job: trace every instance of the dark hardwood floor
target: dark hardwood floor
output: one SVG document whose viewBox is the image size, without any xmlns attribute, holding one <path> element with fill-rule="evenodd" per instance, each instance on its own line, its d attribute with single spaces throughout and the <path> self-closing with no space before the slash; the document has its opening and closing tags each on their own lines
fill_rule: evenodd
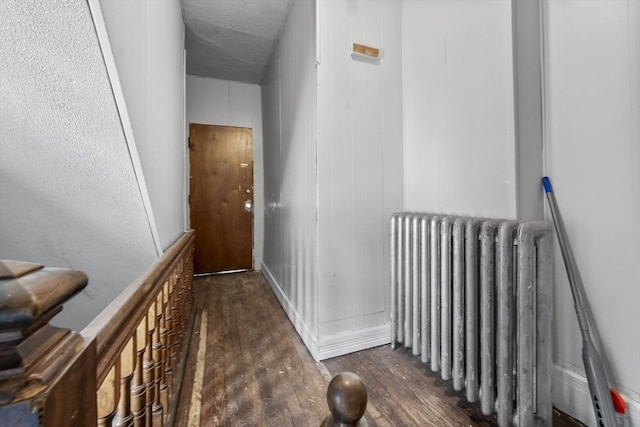
<svg viewBox="0 0 640 427">
<path fill-rule="evenodd" d="M 368 391 L 367 420 L 370 426 L 496 426 L 495 418 L 482 415 L 478 407 L 469 403 L 405 349 L 392 350 L 388 345 L 315 363 L 298 336 L 260 272 L 198 277 L 194 282 L 194 292 L 196 316 L 194 329 L 175 426 L 318 426 L 329 413 L 326 401 L 326 389 L 333 375 L 343 371 L 352 371 L 362 378 Z M 562 426 L 579 425 L 556 417 L 553 425 Z"/>
</svg>

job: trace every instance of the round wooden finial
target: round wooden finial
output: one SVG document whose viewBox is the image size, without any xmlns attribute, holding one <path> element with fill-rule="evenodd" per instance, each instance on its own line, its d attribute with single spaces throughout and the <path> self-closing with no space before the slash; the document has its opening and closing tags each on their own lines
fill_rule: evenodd
<svg viewBox="0 0 640 427">
<path fill-rule="evenodd" d="M 327 392 L 327 402 L 332 415 L 326 418 L 321 427 L 348 426 L 356 426 L 360 427 L 369 425 L 363 417 L 365 412 L 367 403 L 367 393 L 364 384 L 359 376 L 350 372 L 342 372 L 333 377 L 329 385 Z"/>
</svg>

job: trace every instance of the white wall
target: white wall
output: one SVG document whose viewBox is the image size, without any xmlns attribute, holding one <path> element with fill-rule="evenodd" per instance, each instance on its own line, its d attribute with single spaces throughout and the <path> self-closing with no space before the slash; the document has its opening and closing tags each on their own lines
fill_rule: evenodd
<svg viewBox="0 0 640 427">
<path fill-rule="evenodd" d="M 120 121 L 89 9 L 84 0 L 40 3 L 5 0 L 0 2 L 2 48 L 0 52 L 0 192 L 0 258 L 30 261 L 54 267 L 67 267 L 85 271 L 90 279 L 88 287 L 68 303 L 54 322 L 77 330 L 81 329 L 156 259 L 156 252 L 141 194 Z"/>
<path fill-rule="evenodd" d="M 265 237 L 264 272 L 283 306 L 313 356 L 322 359 L 389 342 L 387 278 L 389 274 L 388 221 L 393 212 L 402 209 L 402 109 L 400 17 L 400 3 L 392 1 L 371 2 L 367 1 L 338 2 L 322 0 L 318 2 L 296 1 L 262 85 L 265 165 Z M 364 43 L 382 49 L 383 58 L 378 64 L 352 60 L 350 50 L 352 42 Z"/>
<path fill-rule="evenodd" d="M 193 123 L 251 128 L 253 141 L 254 181 L 254 269 L 261 269 L 264 239 L 264 189 L 263 150 L 261 90 L 259 85 L 235 82 L 224 80 L 187 75 L 186 82 L 186 110 L 187 124 Z"/>
<path fill-rule="evenodd" d="M 541 6 L 542 0 L 530 0 L 524 1 L 512 0 L 511 4 L 512 8 L 512 26 L 514 98 L 515 145 L 517 154 L 516 163 L 516 182 L 517 218 L 521 220 L 544 220 L 544 195 L 540 188 L 540 178 L 543 173 L 543 110 L 542 77 L 542 29 Z"/>
<path fill-rule="evenodd" d="M 445 212 L 471 215 L 516 218 L 516 174 L 514 135 L 512 43 L 511 32 L 511 6 L 509 1 L 477 0 L 450 1 L 446 0 L 403 0 L 402 6 L 404 129 L 405 210 Z"/>
<path fill-rule="evenodd" d="M 186 223 L 184 215 L 185 136 L 184 111 L 184 28 L 179 0 L 144 0 L 140 1 L 116 0 L 99 0 L 116 66 L 135 140 L 128 136 L 129 142 L 139 154 L 151 204 L 151 208 L 162 250 L 166 250 L 184 231 Z"/>
<path fill-rule="evenodd" d="M 389 337 L 389 223 L 392 212 L 403 210 L 402 180 L 402 89 L 400 13 L 400 2 L 356 0 L 345 2 L 318 0 L 319 48 L 318 83 L 318 204 L 319 278 L 318 286 L 319 352 L 321 359 L 388 343 Z M 368 62 L 351 58 L 350 50 L 354 42 L 382 49 L 379 62 Z"/>
<path fill-rule="evenodd" d="M 640 426 L 640 233 L 640 78 L 640 3 L 635 0 L 605 0 L 601 1 L 545 1 L 545 23 L 546 173 L 550 176 L 576 258 L 601 344 L 600 352 L 605 357 L 609 382 L 626 396 L 633 412 L 635 425 Z M 557 366 L 554 387 L 554 403 L 563 410 L 595 426 L 584 376 L 579 333 L 560 250 L 556 247 L 555 270 L 555 362 Z"/>
<path fill-rule="evenodd" d="M 635 425 L 640 425 L 640 313 L 640 244 L 640 117 L 640 3 L 634 0 L 572 1 L 545 0 L 543 6 L 545 134 L 544 172 L 552 179 L 586 289 L 586 293 L 603 350 L 610 383 L 626 396 Z M 530 182 L 514 182 L 518 179 L 533 179 L 540 159 L 531 159 L 526 171 L 518 170 L 526 156 L 517 163 L 514 153 L 536 153 L 514 139 L 513 68 L 512 27 L 511 2 L 475 1 L 404 0 L 402 4 L 405 138 L 405 209 L 513 217 L 524 214 L 535 216 L 536 203 Z M 554 335 L 554 405 L 591 425 L 595 425 L 581 358 L 581 342 L 560 250 L 556 247 Z M 535 47 L 530 46 L 529 59 L 533 59 Z"/>
<path fill-rule="evenodd" d="M 265 234 L 263 271 L 292 322 L 313 356 L 318 358 L 317 339 L 317 266 L 318 262 L 316 213 L 317 208 L 316 131 L 315 14 L 315 1 L 299 0 L 294 2 L 279 42 L 262 82 L 262 99 L 264 150 L 265 210 Z"/>
</svg>

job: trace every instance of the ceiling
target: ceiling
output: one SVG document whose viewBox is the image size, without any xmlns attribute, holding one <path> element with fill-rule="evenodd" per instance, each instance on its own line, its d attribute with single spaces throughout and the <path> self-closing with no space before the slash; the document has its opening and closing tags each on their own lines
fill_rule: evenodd
<svg viewBox="0 0 640 427">
<path fill-rule="evenodd" d="M 285 22 L 293 0 L 181 0 L 182 11 L 185 24 L 186 70 L 189 74 L 258 84 L 275 48 L 276 43 Z"/>
</svg>

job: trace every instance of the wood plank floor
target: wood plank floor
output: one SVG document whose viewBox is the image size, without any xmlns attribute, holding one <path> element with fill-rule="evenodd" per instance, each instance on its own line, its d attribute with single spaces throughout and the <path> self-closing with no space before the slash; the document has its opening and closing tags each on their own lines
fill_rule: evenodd
<svg viewBox="0 0 640 427">
<path fill-rule="evenodd" d="M 388 345 L 316 363 L 305 348 L 260 272 L 200 277 L 193 282 L 196 314 L 194 329 L 175 426 L 318 426 L 329 413 L 326 401 L 326 389 L 333 375 L 346 370 L 356 373 L 364 380 L 369 400 L 365 416 L 370 426 L 496 426 L 495 418 L 483 416 L 477 407 L 469 403 L 404 349 L 391 350 Z M 553 425 L 568 426 L 577 424 L 565 424 L 556 418 Z"/>
</svg>

